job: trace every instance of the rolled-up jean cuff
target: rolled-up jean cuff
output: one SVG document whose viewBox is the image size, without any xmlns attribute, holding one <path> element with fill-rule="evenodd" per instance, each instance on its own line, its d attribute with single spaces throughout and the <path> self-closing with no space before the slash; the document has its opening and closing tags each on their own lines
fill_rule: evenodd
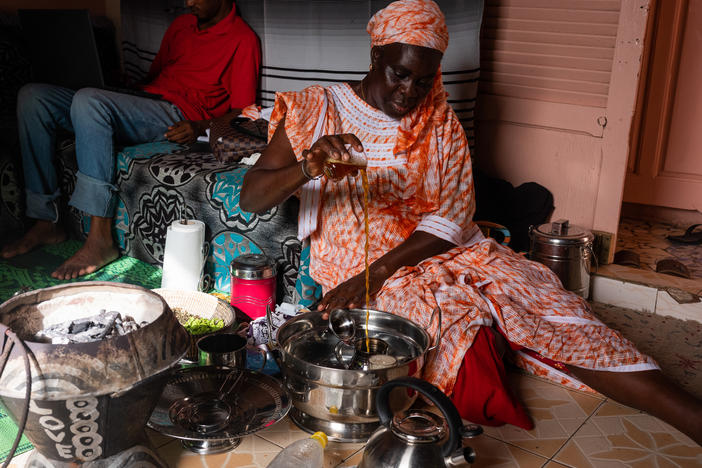
<svg viewBox="0 0 702 468">
<path fill-rule="evenodd" d="M 77 178 L 75 188 L 71 197 L 69 204 L 82 211 L 92 216 L 109 217 L 114 217 L 117 201 L 117 187 L 111 183 L 100 180 L 84 174 L 79 171 L 76 174 Z"/>
<path fill-rule="evenodd" d="M 51 221 L 54 223 L 58 221 L 58 207 L 56 201 L 61 191 L 57 190 L 52 194 L 39 194 L 26 189 L 26 216 L 30 218 Z"/>
</svg>

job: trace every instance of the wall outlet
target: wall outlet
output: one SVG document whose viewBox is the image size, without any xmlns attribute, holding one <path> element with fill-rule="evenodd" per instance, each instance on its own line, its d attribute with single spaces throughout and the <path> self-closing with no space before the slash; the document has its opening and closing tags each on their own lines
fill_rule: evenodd
<svg viewBox="0 0 702 468">
<path fill-rule="evenodd" d="M 616 234 L 603 231 L 591 230 L 595 237 L 593 244 L 593 248 L 598 264 L 602 265 L 612 263 L 614 255 L 616 240 Z"/>
</svg>

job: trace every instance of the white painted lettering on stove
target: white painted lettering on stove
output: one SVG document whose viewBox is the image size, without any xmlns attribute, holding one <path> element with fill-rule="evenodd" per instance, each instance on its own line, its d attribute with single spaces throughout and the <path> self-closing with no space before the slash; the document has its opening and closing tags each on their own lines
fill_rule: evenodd
<svg viewBox="0 0 702 468">
<path fill-rule="evenodd" d="M 98 432 L 99 428 L 97 421 L 100 415 L 97 408 L 98 400 L 94 397 L 84 397 L 66 400 L 66 406 L 69 412 L 71 438 L 72 445 L 61 444 L 66 435 L 64 422 L 53 416 L 51 408 L 41 408 L 34 401 L 30 401 L 29 410 L 33 413 L 41 415 L 38 422 L 49 438 L 55 442 L 56 451 L 61 458 L 71 459 L 75 456 L 84 462 L 92 461 L 99 457 L 103 452 L 101 445 L 103 438 Z"/>
<path fill-rule="evenodd" d="M 65 425 L 61 421 L 51 415 L 53 411 L 49 408 L 42 408 L 36 405 L 34 401 L 30 400 L 29 410 L 33 413 L 42 415 L 39 419 L 39 423 L 49 438 L 55 442 L 56 442 L 55 447 L 57 452 L 61 457 L 69 459 L 73 458 L 72 450 L 72 446 L 59 443 L 65 438 L 65 432 L 60 432 L 56 435 L 51 431 L 64 429 Z"/>
<path fill-rule="evenodd" d="M 98 398 L 90 397 L 70 399 L 66 401 L 66 406 L 70 413 L 69 417 L 72 422 L 70 429 L 73 436 L 71 441 L 76 450 L 76 456 L 85 462 L 94 460 L 100 456 L 103 451 L 101 445 L 103 438 L 98 432 L 99 426 L 96 421 L 99 419 L 99 412 L 97 409 Z"/>
</svg>

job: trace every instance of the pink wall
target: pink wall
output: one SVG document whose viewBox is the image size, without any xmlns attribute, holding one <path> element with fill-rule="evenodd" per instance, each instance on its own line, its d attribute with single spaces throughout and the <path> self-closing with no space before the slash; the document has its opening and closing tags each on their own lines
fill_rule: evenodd
<svg viewBox="0 0 702 468">
<path fill-rule="evenodd" d="M 477 165 L 492 174 L 496 174 L 509 181 L 516 186 L 524 182 L 533 181 L 545 186 L 553 193 L 555 201 L 555 211 L 552 219 L 568 218 L 572 224 L 589 227 L 593 225 L 599 175 L 601 169 L 602 151 L 602 139 L 588 135 L 565 131 L 494 121 L 480 121 L 477 130 Z"/>
<path fill-rule="evenodd" d="M 567 218 L 573 223 L 587 228 L 617 233 L 629 145 L 629 137 L 635 105 L 649 5 L 649 0 L 621 0 L 618 15 L 606 107 L 584 106 L 571 103 L 523 99 L 481 93 L 477 111 L 478 121 L 476 136 L 476 165 L 517 185 L 526 181 L 534 181 L 546 186 L 554 195 L 556 208 L 552 219 Z"/>
<path fill-rule="evenodd" d="M 667 152 L 668 156 L 662 169 L 668 172 L 689 174 L 699 179 L 702 175 L 702 159 L 699 155 L 702 151 L 702 132 L 699 131 L 702 120 L 702 87 L 700 83 L 702 79 L 702 15 L 702 0 L 691 0 L 688 5 L 681 55 L 676 84 L 676 98 L 672 111 L 670 130 Z M 702 200 L 698 200 L 694 207 L 702 211 Z"/>
</svg>

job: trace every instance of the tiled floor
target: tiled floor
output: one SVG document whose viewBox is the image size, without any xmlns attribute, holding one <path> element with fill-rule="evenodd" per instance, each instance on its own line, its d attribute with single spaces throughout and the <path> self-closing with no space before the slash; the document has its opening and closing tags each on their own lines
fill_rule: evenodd
<svg viewBox="0 0 702 468">
<path fill-rule="evenodd" d="M 513 373 L 513 384 L 535 421 L 535 429 L 527 431 L 510 426 L 486 427 L 485 434 L 468 442 L 478 453 L 474 468 L 493 467 L 505 468 L 558 467 L 689 467 L 702 466 L 702 448 L 674 429 L 653 417 L 610 401 L 601 396 L 569 390 L 536 377 Z M 247 439 L 230 454 L 203 456 L 187 453 L 177 441 L 166 442 L 160 435 L 158 440 L 165 443 L 157 448 L 158 453 L 173 467 L 264 467 L 283 446 L 308 435 L 287 419 Z M 347 444 L 331 443 L 326 450 L 325 459 L 328 467 L 351 467 L 361 462 L 363 444 Z"/>
<path fill-rule="evenodd" d="M 689 392 L 702 400 L 702 325 L 701 321 L 684 320 L 652 313 L 636 312 L 605 304 L 593 303 L 593 311 L 597 317 L 610 327 L 621 332 L 623 336 L 633 342 L 640 351 L 653 357 L 666 375 Z"/>
<path fill-rule="evenodd" d="M 513 384 L 535 421 L 535 428 L 529 432 L 510 426 L 496 428 L 486 427 L 485 433 L 467 443 L 478 453 L 474 468 L 561 468 L 565 467 L 584 468 L 621 468 L 676 467 L 683 468 L 702 467 L 702 448 L 674 429 L 651 416 L 618 404 L 599 395 L 573 391 L 532 376 L 512 373 Z M 183 449 L 179 441 L 166 438 L 155 432 L 149 432 L 157 452 L 171 468 L 265 467 L 283 447 L 294 441 L 309 436 L 286 419 L 277 424 L 245 439 L 239 447 L 228 453 L 204 456 L 195 454 Z M 327 467 L 352 467 L 360 462 L 363 445 L 331 443 L 326 450 L 325 459 Z M 28 454 L 23 454 L 9 466 L 22 467 Z"/>
<path fill-rule="evenodd" d="M 537 467 L 546 466 L 550 468 L 565 466 L 580 468 L 591 467 L 691 467 L 702 466 L 702 448 L 674 429 L 651 416 L 618 404 L 599 395 L 587 394 L 567 389 L 531 376 L 517 375 L 515 383 L 537 426 L 532 430 L 527 431 L 510 426 L 486 429 L 486 436 L 475 445 L 478 455 L 483 454 L 484 458 L 476 463 L 476 467 Z"/>
<path fill-rule="evenodd" d="M 179 441 L 165 438 L 159 434 L 150 430 L 150 435 L 159 455 L 172 468 L 189 468 L 240 467 L 245 468 L 266 467 L 279 451 L 284 447 L 297 440 L 310 436 L 295 425 L 287 416 L 284 420 L 251 436 L 246 437 L 236 449 L 228 453 L 212 455 L 198 455 L 184 449 Z M 344 462 L 348 460 L 353 466 L 361 460 L 353 462 L 352 457 L 363 448 L 364 444 L 345 444 L 330 442 L 325 451 L 325 457 L 326 467 L 348 466 Z"/>
<path fill-rule="evenodd" d="M 644 221 L 631 218 L 622 218 L 619 227 L 616 251 L 625 249 L 634 251 L 640 255 L 641 268 L 650 271 L 656 271 L 656 262 L 664 258 L 674 258 L 683 263 L 690 270 L 691 278 L 702 279 L 702 244 L 692 245 L 671 242 L 665 238 L 669 235 L 682 235 L 686 229 L 666 224 Z"/>
</svg>

